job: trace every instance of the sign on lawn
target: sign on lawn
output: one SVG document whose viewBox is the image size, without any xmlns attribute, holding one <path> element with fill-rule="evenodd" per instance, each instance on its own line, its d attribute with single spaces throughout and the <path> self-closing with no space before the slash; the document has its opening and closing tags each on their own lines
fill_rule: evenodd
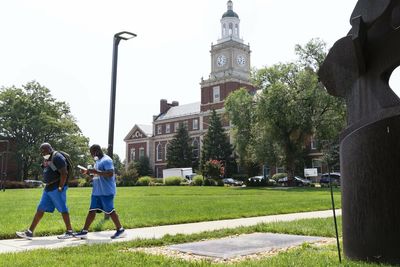
<svg viewBox="0 0 400 267">
<path fill-rule="evenodd" d="M 307 177 L 314 177 L 318 176 L 318 172 L 317 168 L 308 168 L 304 169 L 304 176 Z"/>
</svg>

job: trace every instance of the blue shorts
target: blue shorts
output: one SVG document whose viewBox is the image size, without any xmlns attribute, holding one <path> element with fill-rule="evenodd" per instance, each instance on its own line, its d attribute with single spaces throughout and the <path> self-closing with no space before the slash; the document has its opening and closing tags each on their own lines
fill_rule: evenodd
<svg viewBox="0 0 400 267">
<path fill-rule="evenodd" d="M 64 186 L 63 191 L 61 192 L 60 193 L 56 187 L 54 190 L 50 191 L 43 190 L 42 196 L 39 204 L 37 208 L 38 211 L 42 211 L 51 213 L 54 212 L 55 208 L 61 213 L 65 213 L 69 211 L 66 205 L 66 192 L 68 188 L 67 186 Z"/>
<path fill-rule="evenodd" d="M 90 206 L 89 211 L 96 211 L 103 212 L 107 214 L 109 214 L 113 212 L 114 210 L 114 195 L 104 196 L 96 196 L 92 195 L 91 198 L 91 202 Z"/>
</svg>

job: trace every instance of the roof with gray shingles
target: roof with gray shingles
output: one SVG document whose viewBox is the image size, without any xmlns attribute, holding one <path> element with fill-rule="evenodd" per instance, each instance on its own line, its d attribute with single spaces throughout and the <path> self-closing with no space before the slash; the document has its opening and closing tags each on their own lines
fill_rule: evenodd
<svg viewBox="0 0 400 267">
<path fill-rule="evenodd" d="M 156 120 L 157 121 L 165 120 L 170 119 L 186 116 L 198 114 L 200 113 L 200 102 L 197 102 L 193 103 L 172 107 L 165 113 L 160 115 Z"/>
</svg>

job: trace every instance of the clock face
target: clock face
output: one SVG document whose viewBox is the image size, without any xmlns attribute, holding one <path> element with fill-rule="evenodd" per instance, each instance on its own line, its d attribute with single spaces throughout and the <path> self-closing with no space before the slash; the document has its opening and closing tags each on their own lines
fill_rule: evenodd
<svg viewBox="0 0 400 267">
<path fill-rule="evenodd" d="M 246 58 L 242 55 L 238 55 L 236 59 L 236 60 L 239 66 L 240 65 L 244 65 L 246 62 Z"/>
<path fill-rule="evenodd" d="M 227 58 L 223 55 L 219 55 L 217 58 L 217 65 L 220 67 L 224 66 L 226 64 L 227 60 Z"/>
</svg>

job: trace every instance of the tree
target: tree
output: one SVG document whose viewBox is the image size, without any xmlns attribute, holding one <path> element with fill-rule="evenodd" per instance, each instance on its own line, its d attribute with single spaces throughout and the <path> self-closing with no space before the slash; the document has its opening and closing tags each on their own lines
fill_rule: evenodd
<svg viewBox="0 0 400 267">
<path fill-rule="evenodd" d="M 304 47 L 296 46 L 296 52 L 299 57 L 299 61 L 294 63 L 278 64 L 263 70 L 260 74 L 264 77 L 258 81 L 263 81 L 265 86 L 258 102 L 257 109 L 258 124 L 264 126 L 268 131 L 268 137 L 279 146 L 282 153 L 281 157 L 289 177 L 293 177 L 296 166 L 304 156 L 306 152 L 305 145 L 311 136 L 319 136 L 319 138 L 324 138 L 324 136 L 337 136 L 344 125 L 344 102 L 341 100 L 329 95 L 318 80 L 317 72 L 319 67 L 326 55 L 324 43 L 318 40 L 312 40 Z"/>
<path fill-rule="evenodd" d="M 75 118 L 71 115 L 69 106 L 64 102 L 55 100 L 50 94 L 50 90 L 34 81 L 28 83 L 20 88 L 13 86 L 8 88 L 2 87 L 0 91 L 0 134 L 9 138 L 15 138 L 16 142 L 16 155 L 18 178 L 20 180 L 31 175 L 37 178 L 40 172 L 39 147 L 42 142 L 49 142 L 56 150 L 63 150 L 69 153 L 73 161 L 77 163 L 87 160 L 88 154 L 88 138 L 83 136 L 79 127 L 77 126 Z"/>
<path fill-rule="evenodd" d="M 234 141 L 236 154 L 239 156 L 239 166 L 244 167 L 247 174 L 253 174 L 254 166 L 258 165 L 252 145 L 257 137 L 258 131 L 254 132 L 252 128 L 254 127 L 254 102 L 253 97 L 245 88 L 241 88 L 229 94 L 225 102 L 225 108 L 232 123 L 231 133 Z M 257 133 L 255 136 L 254 133 Z"/>
<path fill-rule="evenodd" d="M 148 176 L 152 175 L 152 170 L 150 164 L 150 159 L 146 156 L 142 156 L 144 157 L 140 157 L 138 161 L 135 161 L 134 165 L 139 177 L 144 176 Z"/>
<path fill-rule="evenodd" d="M 219 160 L 223 162 L 224 167 L 226 171 L 229 171 L 229 167 L 231 164 L 232 158 L 232 154 L 233 150 L 228 137 L 225 133 L 220 119 L 217 115 L 214 109 L 210 118 L 208 131 L 204 136 L 203 141 L 203 145 L 201 153 L 201 169 L 204 174 L 204 167 L 206 162 L 210 160 Z"/>
<path fill-rule="evenodd" d="M 183 124 L 178 128 L 178 131 L 173 138 L 169 144 L 167 150 L 167 168 L 185 167 L 192 166 L 193 162 L 193 156 L 191 142 L 188 131 Z"/>
<path fill-rule="evenodd" d="M 292 178 L 297 166 L 302 166 L 307 151 L 305 146 L 310 137 L 316 137 L 320 140 L 334 140 L 345 125 L 345 105 L 342 100 L 329 95 L 318 79 L 317 72 L 326 55 L 325 48 L 325 43 L 317 39 L 313 39 L 303 47 L 298 44 L 295 49 L 299 59 L 295 62 L 281 63 L 255 71 L 252 78 L 255 86 L 262 89 L 261 93 L 254 96 L 250 111 L 253 115 L 247 115 L 250 101 L 248 96 L 242 97 L 243 92 L 234 93 L 232 97 L 232 103 L 228 102 L 227 110 L 234 125 L 235 131 L 243 137 L 234 141 L 239 153 L 248 157 L 255 156 L 255 161 L 285 166 L 290 180 Z M 247 149 L 241 152 L 241 148 L 245 145 Z M 250 130 L 256 135 L 246 134 Z M 239 113 L 244 109 L 244 114 Z"/>
</svg>

